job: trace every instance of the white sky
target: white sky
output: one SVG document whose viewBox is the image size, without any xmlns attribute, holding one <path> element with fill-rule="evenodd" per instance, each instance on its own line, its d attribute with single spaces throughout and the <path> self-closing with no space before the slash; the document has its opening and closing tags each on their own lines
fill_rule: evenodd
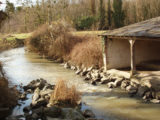
<svg viewBox="0 0 160 120">
<path fill-rule="evenodd" d="M 26 1 L 24 0 L 8 0 L 9 2 L 14 3 L 15 6 L 20 6 L 22 2 Z M 0 10 L 4 10 L 6 5 L 5 2 L 6 4 L 6 0 L 0 0 L 0 1 L 4 4 L 0 5 Z M 31 0 L 32 2 L 36 2 L 36 0 Z"/>
</svg>

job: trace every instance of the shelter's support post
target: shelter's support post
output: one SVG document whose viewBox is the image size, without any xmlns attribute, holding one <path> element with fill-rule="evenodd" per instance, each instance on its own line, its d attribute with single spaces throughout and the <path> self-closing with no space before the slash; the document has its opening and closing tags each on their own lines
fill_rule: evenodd
<svg viewBox="0 0 160 120">
<path fill-rule="evenodd" d="M 130 73 L 131 77 L 136 73 L 136 67 L 135 54 L 135 40 L 129 40 L 130 45 L 130 49 L 131 61 L 131 69 Z"/>
<path fill-rule="evenodd" d="M 104 70 L 107 71 L 107 64 L 106 51 L 106 37 L 103 36 L 102 39 L 102 52 L 103 58 Z"/>
</svg>

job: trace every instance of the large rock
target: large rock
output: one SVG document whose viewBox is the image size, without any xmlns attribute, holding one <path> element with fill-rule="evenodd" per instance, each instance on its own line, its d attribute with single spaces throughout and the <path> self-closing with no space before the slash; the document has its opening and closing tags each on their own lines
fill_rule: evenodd
<svg viewBox="0 0 160 120">
<path fill-rule="evenodd" d="M 107 83 L 111 82 L 110 78 L 108 77 L 105 77 L 101 78 L 101 84 L 109 84 Z"/>
<path fill-rule="evenodd" d="M 153 99 L 149 101 L 152 103 L 157 104 L 159 104 L 160 102 L 160 100 L 156 99 Z"/>
<path fill-rule="evenodd" d="M 81 76 L 86 76 L 86 74 L 90 71 L 87 71 L 87 67 L 86 69 L 85 67 L 81 73 Z"/>
<path fill-rule="evenodd" d="M 121 85 L 121 89 L 126 89 L 126 87 L 130 85 L 130 81 L 129 80 L 125 80 L 123 81 L 122 81 Z"/>
<path fill-rule="evenodd" d="M 44 111 L 45 115 L 50 117 L 57 118 L 61 116 L 61 108 L 54 106 L 53 107 L 45 108 Z"/>
<path fill-rule="evenodd" d="M 33 91 L 38 87 L 40 88 L 38 89 L 42 89 L 45 85 L 47 83 L 46 80 L 45 80 L 41 78 L 41 79 L 34 80 L 32 81 L 27 85 L 22 88 L 26 91 L 30 89 Z"/>
<path fill-rule="evenodd" d="M 64 119 L 71 120 L 85 120 L 85 119 L 81 113 L 81 112 L 78 111 L 72 108 L 62 108 L 62 113 L 61 114 Z"/>
<path fill-rule="evenodd" d="M 115 86 L 118 87 L 119 87 L 124 79 L 125 78 L 117 78 L 115 81 Z"/>
<path fill-rule="evenodd" d="M 127 90 L 129 94 L 136 94 L 137 93 L 137 89 L 139 89 L 131 85 L 130 85 L 126 87 L 126 92 Z"/>
<path fill-rule="evenodd" d="M 116 86 L 115 82 L 110 82 L 107 84 L 108 88 L 116 88 Z"/>
<path fill-rule="evenodd" d="M 146 92 L 150 91 L 150 89 L 146 86 L 140 86 L 138 89 L 137 95 L 140 97 L 143 97 L 144 96 Z"/>
<path fill-rule="evenodd" d="M 64 66 L 64 68 L 69 69 L 70 67 L 69 63 L 65 63 Z"/>
<path fill-rule="evenodd" d="M 88 110 L 83 111 L 83 116 L 86 118 L 95 118 L 95 114 L 90 110 L 86 109 Z"/>
<path fill-rule="evenodd" d="M 74 73 L 78 75 L 83 71 L 81 69 L 76 69 L 78 70 Z"/>
<path fill-rule="evenodd" d="M 39 100 L 40 94 L 40 89 L 38 87 L 34 92 L 33 96 L 32 97 L 32 105 L 38 104 L 37 103 L 38 98 Z"/>
<path fill-rule="evenodd" d="M 47 90 L 42 90 L 40 91 L 40 95 L 41 97 L 45 97 L 47 95 L 52 93 L 54 91 L 50 89 L 45 89 Z"/>
<path fill-rule="evenodd" d="M 130 73 L 118 70 L 114 69 L 110 69 L 112 70 L 108 70 L 107 73 L 112 75 L 113 76 L 119 77 L 123 78 L 130 79 Z"/>
</svg>

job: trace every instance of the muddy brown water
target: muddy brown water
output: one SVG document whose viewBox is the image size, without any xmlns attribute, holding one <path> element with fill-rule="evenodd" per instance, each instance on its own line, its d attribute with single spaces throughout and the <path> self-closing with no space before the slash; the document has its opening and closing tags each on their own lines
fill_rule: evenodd
<svg viewBox="0 0 160 120">
<path fill-rule="evenodd" d="M 62 65 L 53 63 L 53 62 L 46 59 L 42 59 L 41 57 L 34 53 L 31 53 L 25 52 L 24 48 L 16 48 L 18 49 L 14 49 L 7 51 L 6 51 L 0 54 L 0 61 L 2 61 L 5 73 L 9 80 L 10 86 L 15 85 L 22 83 L 25 85 L 31 81 L 35 79 L 42 78 L 46 79 L 49 83 L 54 84 L 56 83 L 57 79 L 63 79 L 68 80 L 68 82 L 75 84 L 79 90 L 83 93 L 82 99 L 86 104 L 82 105 L 82 109 L 91 109 L 96 114 L 97 118 L 102 118 L 105 120 L 160 120 L 160 105 L 154 104 L 146 104 L 141 102 L 141 100 L 135 98 L 131 98 L 123 91 L 119 89 L 113 89 L 115 90 L 108 89 L 105 85 L 101 86 L 93 86 L 83 81 L 83 78 L 79 76 L 75 75 L 74 71 L 70 70 L 64 69 Z M 12 115 L 17 115 L 22 113 L 22 107 L 17 106 L 13 111 Z M 29 104 L 29 101 L 26 101 L 23 107 Z"/>
</svg>

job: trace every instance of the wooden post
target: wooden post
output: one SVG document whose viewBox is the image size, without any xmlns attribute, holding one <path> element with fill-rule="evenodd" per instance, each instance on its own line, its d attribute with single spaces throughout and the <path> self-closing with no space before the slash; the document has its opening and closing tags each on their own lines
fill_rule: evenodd
<svg viewBox="0 0 160 120">
<path fill-rule="evenodd" d="M 129 40 L 130 45 L 130 49 L 131 61 L 131 69 L 130 73 L 131 77 L 136 73 L 136 67 L 135 54 L 135 40 Z"/>
<path fill-rule="evenodd" d="M 107 71 L 107 64 L 106 51 L 106 41 L 104 35 L 102 38 L 102 54 L 103 58 L 104 70 Z"/>
</svg>

